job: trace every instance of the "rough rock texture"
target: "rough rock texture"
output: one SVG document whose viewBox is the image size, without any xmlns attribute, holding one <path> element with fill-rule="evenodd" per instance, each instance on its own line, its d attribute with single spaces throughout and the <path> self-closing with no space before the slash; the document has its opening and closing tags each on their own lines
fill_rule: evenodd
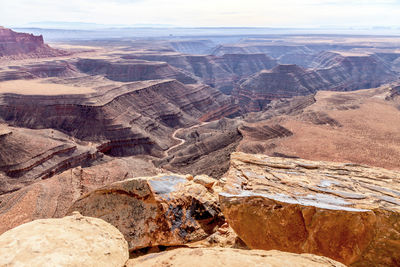
<svg viewBox="0 0 400 267">
<path fill-rule="evenodd" d="M 21 80 L 26 80 L 38 78 L 57 77 L 67 77 L 80 76 L 80 75 L 76 67 L 71 63 L 67 61 L 63 60 L 48 60 L 40 62 L 33 62 L 28 64 L 20 65 L 14 65 L 10 64 L 6 69 L 0 69 L 0 81 Z"/>
<path fill-rule="evenodd" d="M 228 54 L 220 56 L 200 55 L 187 55 L 170 52 L 154 52 L 146 51 L 123 56 L 124 59 L 140 59 L 152 61 L 165 62 L 175 67 L 192 74 L 204 83 L 217 88 L 224 93 L 230 94 L 234 84 L 243 78 L 245 78 L 264 69 L 269 69 L 276 66 L 276 61 L 264 54 Z"/>
<path fill-rule="evenodd" d="M 102 142 L 98 150 L 105 153 L 116 155 L 150 154 L 158 156 L 166 149 L 173 144 L 173 140 L 164 137 L 173 133 L 173 128 L 188 126 L 195 124 L 205 113 L 211 114 L 215 110 L 219 111 L 222 107 L 231 107 L 235 106 L 229 97 L 223 95 L 215 89 L 202 85 L 184 85 L 174 80 L 157 80 L 155 81 L 137 82 L 103 88 L 92 94 L 68 96 L 62 95 L 49 96 L 39 95 L 28 95 L 0 94 L 0 118 L 12 125 L 31 128 L 51 128 L 59 130 L 79 139 Z M 234 109 L 226 109 L 225 116 L 238 111 Z"/>
<path fill-rule="evenodd" d="M 221 45 L 215 48 L 212 54 L 216 55 L 220 55 L 236 53 L 246 54 L 257 53 L 261 53 L 266 54 L 274 58 L 278 58 L 288 53 L 295 54 L 293 53 L 300 54 L 309 54 L 314 52 L 309 48 L 304 45 L 300 45 L 292 44 L 289 45 L 280 43 L 281 44 L 272 43 L 271 45 L 267 42 L 256 42 L 252 43 L 242 43 L 230 45 L 230 44 L 225 45 Z"/>
<path fill-rule="evenodd" d="M 237 119 L 229 119 L 225 118 L 220 120 L 201 124 L 185 129 L 177 130 L 173 136 L 182 142 L 167 151 L 168 156 L 160 160 L 156 160 L 155 164 L 165 169 L 175 172 L 194 175 L 203 174 L 209 175 L 215 178 L 219 178 L 228 170 L 230 154 L 235 150 L 242 137 L 238 129 L 241 122 Z"/>
<path fill-rule="evenodd" d="M 349 162 L 396 170 L 400 170 L 400 106 L 399 87 L 395 85 L 389 86 L 385 85 L 379 88 L 346 92 L 319 91 L 314 95 L 306 97 L 299 97 L 270 102 L 266 111 L 247 114 L 244 120 L 246 127 L 238 127 L 243 137 L 236 150 L 247 153 L 265 154 L 270 156 L 291 157 L 297 157 L 301 159 L 341 162 Z M 288 130 L 293 134 L 285 135 L 283 131 L 278 131 L 273 134 L 265 129 L 273 128 L 278 125 Z"/>
<path fill-rule="evenodd" d="M 220 213 L 217 196 L 213 189 L 208 189 L 202 185 L 188 180 L 184 176 L 174 175 L 161 175 L 156 177 L 142 178 L 132 178 L 103 187 L 88 194 L 76 201 L 70 209 L 71 212 L 76 210 L 87 216 L 98 217 L 116 226 L 124 235 L 129 244 L 130 250 L 159 246 L 176 246 L 206 238 L 215 231 L 215 227 L 223 222 Z"/>
<path fill-rule="evenodd" d="M 138 258 L 127 261 L 127 267 L 141 266 L 152 267 L 165 266 L 184 267 L 189 265 L 195 267 L 205 267 L 224 266 L 241 267 L 245 266 L 264 267 L 279 267 L 283 266 L 302 267 L 320 266 L 339 267 L 345 266 L 343 264 L 327 258 L 310 254 L 296 254 L 278 251 L 246 250 L 214 248 L 197 248 L 193 249 L 185 248 L 180 248 L 169 251 L 142 256 Z"/>
<path fill-rule="evenodd" d="M 93 75 L 103 75 L 107 78 L 112 80 L 124 82 L 128 82 L 144 80 L 165 79 L 175 79 L 183 83 L 196 83 L 196 80 L 189 75 L 191 74 L 186 74 L 164 62 L 155 62 L 140 60 L 114 60 L 92 59 L 79 59 L 77 63 L 78 69 L 85 73 Z"/>
<path fill-rule="evenodd" d="M 111 159 L 103 158 L 104 162 L 99 162 L 95 165 L 90 167 L 77 167 L 63 172 L 48 179 L 42 180 L 29 180 L 24 184 L 19 186 L 17 190 L 0 195 L 0 234 L 21 224 L 37 219 L 63 217 L 71 206 L 79 197 L 107 184 L 126 179 L 128 177 L 132 177 L 148 175 L 155 175 L 161 172 L 150 163 L 146 157 L 142 156 L 140 157 L 128 157 L 117 159 Z M 0 178 L 4 181 L 11 180 L 6 176 L 2 177 L 0 172 Z M 2 190 L 4 185 L 2 184 Z"/>
<path fill-rule="evenodd" d="M 1 127 L 9 133 L 0 136 L 0 172 L 4 173 L 5 177 L 0 182 L 0 194 L 11 192 L 19 189 L 30 184 L 35 181 L 48 178 L 67 169 L 83 164 L 88 164 L 103 156 L 93 147 L 86 146 L 71 139 L 66 135 L 54 130 L 44 129 L 46 130 L 35 130 L 5 126 Z"/>
<path fill-rule="evenodd" d="M 225 193 L 220 194 L 221 208 L 228 222 L 242 240 L 252 249 L 275 249 L 297 253 L 310 253 L 326 256 L 351 266 L 397 266 L 400 262 L 400 201 L 400 172 L 351 164 L 316 162 L 297 159 L 274 158 L 265 156 L 240 153 L 233 153 L 231 167 L 226 176 Z"/>
<path fill-rule="evenodd" d="M 0 193 L 11 192 L 40 179 L 47 178 L 75 166 L 89 164 L 105 155 L 120 156 L 150 155 L 161 159 L 168 156 L 167 150 L 178 144 L 178 140 L 171 137 L 176 129 L 195 125 L 200 119 L 215 118 L 236 114 L 238 108 L 229 98 L 213 88 L 203 85 L 185 85 L 174 80 L 160 80 L 120 84 L 98 77 L 73 77 L 74 82 L 94 84 L 96 89 L 89 93 L 65 95 L 28 95 L 6 93 L 0 94 L 0 122 L 5 121 L 10 125 L 19 126 L 20 128 L 3 125 L 12 133 L 0 136 L 0 172 L 6 177 L 0 183 Z M 57 82 L 71 82 L 69 78 Z M 51 82 L 42 85 L 52 87 Z M 206 114 L 208 118 L 201 118 Z M 41 129 L 36 130 L 26 128 Z"/>
<path fill-rule="evenodd" d="M 348 91 L 367 88 L 373 88 L 385 83 L 393 81 L 397 79 L 396 73 L 391 70 L 390 67 L 376 56 L 344 56 L 340 54 L 329 52 L 325 52 L 315 59 L 315 69 L 310 70 L 304 69 L 296 65 L 279 65 L 271 70 L 264 70 L 252 76 L 233 89 L 232 95 L 237 99 L 244 110 L 249 111 L 256 111 L 263 110 L 271 100 L 281 98 L 289 98 L 295 96 L 312 94 L 319 90 Z"/>
<path fill-rule="evenodd" d="M 128 259 L 129 255 L 127 243 L 122 234 L 113 226 L 99 219 L 95 218 L 84 217 L 78 213 L 61 219 L 48 219 L 38 220 L 20 226 L 0 235 L 0 266 L 87 266 L 122 267 Z"/>
<path fill-rule="evenodd" d="M 6 28 L 0 26 L 0 58 L 4 57 L 11 58 L 41 57 L 45 57 L 66 55 L 66 52 L 50 48 L 49 46 L 45 44 L 43 40 L 43 36 L 35 36 L 31 34 L 23 33 L 18 33 Z"/>
<path fill-rule="evenodd" d="M 215 45 L 215 43 L 214 43 L 210 40 L 204 39 L 206 40 L 179 40 L 169 41 L 168 44 L 176 51 L 181 52 L 179 53 L 194 54 L 208 54 Z"/>
</svg>

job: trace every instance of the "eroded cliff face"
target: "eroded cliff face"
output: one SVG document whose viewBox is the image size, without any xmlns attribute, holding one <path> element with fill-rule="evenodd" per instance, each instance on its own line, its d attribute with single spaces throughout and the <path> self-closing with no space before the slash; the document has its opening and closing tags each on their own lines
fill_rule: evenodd
<svg viewBox="0 0 400 267">
<path fill-rule="evenodd" d="M 43 40 L 43 36 L 35 36 L 31 34 L 22 33 L 18 33 L 6 28 L 0 26 L 0 59 L 5 57 L 12 58 L 42 57 L 46 57 L 66 55 L 68 54 L 66 52 L 50 48 L 49 46 L 45 44 Z"/>
<path fill-rule="evenodd" d="M 39 180 L 48 178 L 67 169 L 77 166 L 92 164 L 105 156 L 122 157 L 139 155 L 155 157 L 155 161 L 172 157 L 167 151 L 181 141 L 171 135 L 179 128 L 184 128 L 196 125 L 205 114 L 217 119 L 226 116 L 235 114 L 237 109 L 231 99 L 213 88 L 201 84 L 185 85 L 175 80 L 157 80 L 116 85 L 104 83 L 98 90 L 91 93 L 71 95 L 25 95 L 6 93 L 1 95 L 0 115 L 7 124 L 2 125 L 7 134 L 0 136 L 2 147 L 0 151 L 0 171 L 4 178 L 0 187 L 0 192 L 5 193 L 12 192 Z M 202 149 L 195 153 L 199 157 L 217 150 L 227 154 L 225 148 L 239 140 L 240 136 L 228 137 L 218 148 Z M 203 164 L 197 173 L 201 173 L 210 166 Z M 184 171 L 183 166 L 178 166 L 179 171 Z M 52 83 L 42 85 L 51 87 Z M 224 163 L 228 162 L 225 154 Z M 181 160 L 183 165 L 189 165 Z M 213 164 L 211 170 L 217 166 Z M 207 140 L 202 144 L 208 144 Z"/>
<path fill-rule="evenodd" d="M 79 59 L 76 64 L 79 70 L 85 73 L 93 75 L 103 75 L 110 80 L 126 82 L 161 79 L 175 79 L 183 83 L 196 83 L 197 81 L 187 73 L 173 67 L 164 62 L 153 62 L 141 60 L 113 60 L 91 59 Z"/>
<path fill-rule="evenodd" d="M 215 45 L 215 43 L 210 40 L 204 39 L 206 40 L 182 40 L 170 41 L 166 43 L 172 48 L 172 49 L 181 53 L 190 54 L 208 54 Z"/>
<path fill-rule="evenodd" d="M 276 65 L 276 61 L 264 54 L 226 54 L 221 56 L 201 55 L 188 55 L 171 52 L 154 53 L 149 51 L 143 52 L 144 51 L 133 54 L 126 55 L 121 58 L 130 59 L 142 59 L 152 61 L 157 61 L 166 62 L 175 67 L 186 71 L 197 77 L 197 79 L 206 84 L 217 88 L 223 92 L 229 95 L 235 83 L 241 79 L 265 69 L 270 69 Z"/>
<path fill-rule="evenodd" d="M 400 172 L 358 165 L 309 161 L 298 159 L 288 159 L 238 153 L 233 153 L 230 170 L 225 176 L 226 181 L 225 192 L 220 194 L 221 208 L 229 223 L 241 239 L 252 249 L 275 249 L 298 253 L 310 253 L 326 256 L 352 266 L 367 266 L 371 265 L 396 266 L 400 259 L 399 251 L 400 229 L 398 223 L 399 218 Z"/>
<path fill-rule="evenodd" d="M 282 98 L 313 94 L 320 90 L 347 91 L 377 87 L 385 83 L 397 80 L 397 74 L 385 63 L 377 57 L 372 55 L 364 56 L 344 56 L 338 53 L 326 52 L 321 54 L 314 61 L 315 69 L 305 69 L 295 65 L 280 65 L 271 70 L 264 70 L 252 76 L 235 87 L 232 94 L 238 100 L 241 107 L 246 111 L 253 112 L 263 110 L 272 100 Z"/>
<path fill-rule="evenodd" d="M 110 88 L 105 92 L 98 92 L 90 95 L 60 96 L 30 96 L 7 94 L 1 95 L 0 115 L 5 122 L 16 126 L 34 128 L 53 128 L 80 139 L 90 141 L 115 141 L 122 142 L 131 140 L 141 140 L 145 143 L 158 145 L 158 150 L 166 148 L 174 140 L 163 138 L 177 128 L 192 125 L 205 113 L 214 110 L 218 110 L 224 106 L 233 105 L 232 101 L 215 89 L 201 85 L 186 86 L 174 80 L 155 81 L 132 83 Z M 101 151 L 106 151 L 103 147 Z"/>
<path fill-rule="evenodd" d="M 242 82 L 238 87 L 234 88 L 232 94 L 234 98 L 238 99 L 240 106 L 245 110 L 251 112 L 263 110 L 271 100 L 288 97 L 289 98 L 296 96 L 313 94 L 317 88 L 321 88 L 324 84 L 323 79 L 295 65 L 280 65 L 271 70 L 264 70 L 252 76 L 248 79 Z"/>
<path fill-rule="evenodd" d="M 265 111 L 246 115 L 244 127 L 239 128 L 243 138 L 236 150 L 247 153 L 264 154 L 271 156 L 294 157 L 312 160 L 335 161 L 339 162 L 344 161 L 391 169 L 399 170 L 400 144 L 400 100 L 396 84 L 373 89 L 344 92 L 319 91 L 314 95 L 289 99 L 273 100 L 267 107 Z M 270 131 L 271 128 L 277 130 L 275 133 Z M 292 134 L 287 134 L 287 129 Z"/>
<path fill-rule="evenodd" d="M 189 128 L 175 131 L 174 136 L 182 142 L 176 145 L 168 150 L 165 158 L 154 161 L 156 165 L 168 170 L 175 172 L 195 175 L 204 174 L 219 178 L 228 170 L 230 154 L 234 152 L 239 143 L 242 139 L 242 135 L 238 129 L 242 123 L 240 119 L 230 119 L 224 118 L 219 120 L 208 122 L 193 126 Z"/>
</svg>

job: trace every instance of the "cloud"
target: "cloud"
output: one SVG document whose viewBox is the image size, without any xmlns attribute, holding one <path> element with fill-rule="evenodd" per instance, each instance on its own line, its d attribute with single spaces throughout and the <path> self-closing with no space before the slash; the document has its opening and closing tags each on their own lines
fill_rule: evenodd
<svg viewBox="0 0 400 267">
<path fill-rule="evenodd" d="M 400 1 L 394 0 L 301 0 L 204 0 L 200 1 L 180 0 L 73 0 L 64 1 L 44 0 L 20 0 L 6 1 L 0 0 L 0 24 L 16 26 L 39 21 L 78 21 L 105 24 L 136 24 L 140 23 L 153 24 L 174 24 L 180 26 L 254 26 L 277 27 L 305 27 L 334 25 L 341 26 L 397 26 L 400 12 Z"/>
</svg>

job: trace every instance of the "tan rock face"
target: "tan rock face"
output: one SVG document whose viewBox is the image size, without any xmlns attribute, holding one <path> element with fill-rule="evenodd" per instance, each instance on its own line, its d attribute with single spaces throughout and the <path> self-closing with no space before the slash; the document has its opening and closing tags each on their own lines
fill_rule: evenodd
<svg viewBox="0 0 400 267">
<path fill-rule="evenodd" d="M 127 267 L 140 266 L 152 267 L 165 266 L 183 267 L 189 265 L 195 267 L 209 267 L 222 266 L 241 267 L 245 266 L 274 267 L 288 266 L 297 267 L 327 266 L 334 267 L 344 266 L 343 264 L 324 257 L 308 254 L 296 254 L 278 251 L 244 250 L 233 249 L 213 248 L 199 248 L 195 249 L 183 248 L 170 251 L 154 254 L 144 256 L 134 259 L 128 261 Z"/>
<path fill-rule="evenodd" d="M 352 164 L 345 164 L 278 158 L 240 153 L 232 154 L 231 168 L 226 176 L 225 193 L 220 194 L 221 208 L 228 222 L 242 240 L 252 249 L 275 249 L 298 253 L 310 253 L 326 256 L 349 265 L 358 266 L 374 265 L 387 266 L 397 266 L 400 262 L 400 208 L 399 204 L 400 188 L 400 173 L 383 169 L 373 168 Z"/>
<path fill-rule="evenodd" d="M 149 178 L 135 178 L 117 182 L 94 191 L 76 201 L 69 211 L 77 210 L 86 216 L 98 217 L 114 225 L 123 233 L 129 244 L 130 250 L 161 245 L 166 246 L 182 245 L 188 242 L 201 240 L 213 233 L 216 226 L 222 223 L 217 197 L 213 190 L 188 180 L 184 176 L 174 175 L 165 175 Z"/>
<path fill-rule="evenodd" d="M 123 236 L 116 228 L 102 220 L 95 218 L 84 217 L 78 213 L 71 216 L 60 219 L 48 219 L 38 220 L 22 225 L 4 233 L 0 237 L 0 266 L 99 266 L 124 266 L 129 256 L 127 243 Z"/>
</svg>

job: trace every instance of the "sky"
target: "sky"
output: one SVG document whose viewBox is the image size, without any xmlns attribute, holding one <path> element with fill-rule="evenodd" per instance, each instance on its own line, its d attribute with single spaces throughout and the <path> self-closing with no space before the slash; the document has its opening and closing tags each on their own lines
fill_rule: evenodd
<svg viewBox="0 0 400 267">
<path fill-rule="evenodd" d="M 0 25 L 11 27 L 25 26 L 33 22 L 49 21 L 94 23 L 103 24 L 133 25 L 138 24 L 163 24 L 184 27 L 292 27 L 299 28 L 340 27 L 364 27 L 379 26 L 400 28 L 400 0 L 276 0 L 184 0 L 68 0 L 64 1 L 46 0 L 0 0 Z"/>
</svg>

